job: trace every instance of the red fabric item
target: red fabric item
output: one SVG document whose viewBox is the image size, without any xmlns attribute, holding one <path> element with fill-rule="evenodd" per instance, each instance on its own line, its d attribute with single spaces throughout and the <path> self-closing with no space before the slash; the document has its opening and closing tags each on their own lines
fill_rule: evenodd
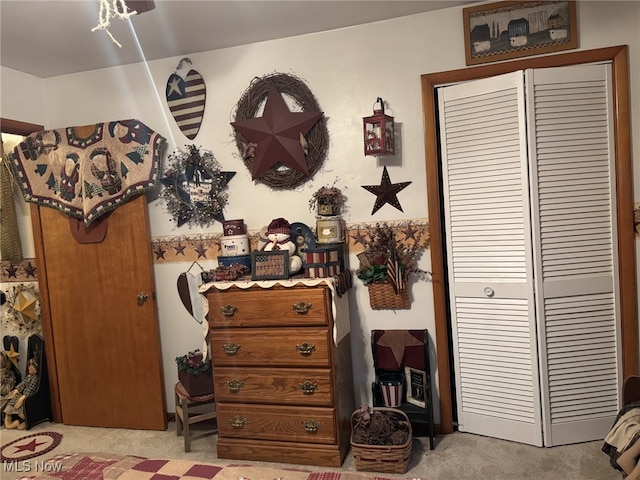
<svg viewBox="0 0 640 480">
<path fill-rule="evenodd" d="M 373 333 L 376 346 L 375 352 L 374 365 L 375 369 L 392 370 L 401 370 L 407 366 L 421 370 L 425 370 L 424 335 L 424 330 L 374 330 Z"/>
</svg>

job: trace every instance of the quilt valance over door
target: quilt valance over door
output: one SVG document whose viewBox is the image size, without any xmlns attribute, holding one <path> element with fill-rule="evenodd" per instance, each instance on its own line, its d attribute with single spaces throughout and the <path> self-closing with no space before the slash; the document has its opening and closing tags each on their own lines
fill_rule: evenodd
<svg viewBox="0 0 640 480">
<path fill-rule="evenodd" d="M 439 89 L 444 201 L 446 217 L 447 250 L 460 430 L 539 445 L 548 446 L 602 439 L 617 415 L 621 367 L 616 251 L 614 166 L 608 64 L 523 71 Z"/>
<path fill-rule="evenodd" d="M 95 124 L 90 135 L 84 136 L 76 134 L 76 126 L 33 133 L 24 139 L 10 155 L 11 165 L 26 201 L 54 208 L 71 217 L 81 219 L 87 227 L 96 219 L 120 206 L 130 198 L 153 188 L 157 183 L 161 160 L 167 141 L 140 121 L 132 119 Z"/>
</svg>

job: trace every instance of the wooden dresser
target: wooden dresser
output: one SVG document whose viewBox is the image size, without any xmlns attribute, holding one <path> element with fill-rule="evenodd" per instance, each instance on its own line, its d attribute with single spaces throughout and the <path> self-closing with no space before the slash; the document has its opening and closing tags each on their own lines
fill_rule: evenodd
<svg viewBox="0 0 640 480">
<path fill-rule="evenodd" d="M 340 467 L 349 449 L 352 413 L 354 409 L 354 399 L 349 334 L 343 335 L 339 342 L 334 342 L 333 293 L 326 283 L 310 286 L 299 285 L 287 287 L 276 284 L 269 288 L 253 285 L 248 288 L 231 287 L 224 290 L 212 288 L 207 292 L 210 334 L 218 424 L 217 454 L 220 458 L 265 461 Z"/>
</svg>

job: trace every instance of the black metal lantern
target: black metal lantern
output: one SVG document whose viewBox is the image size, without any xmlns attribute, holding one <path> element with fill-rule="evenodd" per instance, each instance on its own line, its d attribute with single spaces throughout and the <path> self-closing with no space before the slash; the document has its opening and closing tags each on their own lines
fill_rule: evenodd
<svg viewBox="0 0 640 480">
<path fill-rule="evenodd" d="M 363 117 L 364 151 L 365 155 L 394 155 L 394 118 L 384 113 L 384 102 L 381 97 L 377 97 L 374 107 L 373 115 L 368 117 Z"/>
</svg>

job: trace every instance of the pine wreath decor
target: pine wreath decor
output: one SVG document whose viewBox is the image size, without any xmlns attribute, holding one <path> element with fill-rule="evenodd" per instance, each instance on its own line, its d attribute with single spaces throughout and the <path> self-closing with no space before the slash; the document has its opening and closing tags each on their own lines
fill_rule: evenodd
<svg viewBox="0 0 640 480">
<path fill-rule="evenodd" d="M 236 106 L 234 124 L 240 124 L 246 120 L 255 119 L 260 110 L 265 104 L 271 90 L 274 86 L 280 94 L 289 97 L 293 100 L 294 111 L 309 113 L 316 113 L 321 112 L 320 106 L 311 91 L 303 81 L 294 75 L 279 73 L 275 73 L 253 79 L 249 87 L 245 90 Z M 327 154 L 329 142 L 329 136 L 326 124 L 326 119 L 323 115 L 305 135 L 301 133 L 300 138 L 301 147 L 305 154 L 307 165 L 307 172 L 284 166 L 274 167 L 254 179 L 274 189 L 292 189 L 312 178 L 322 164 Z M 251 173 L 255 172 L 254 159 L 257 145 L 251 142 L 237 131 L 233 131 L 237 147 L 245 165 Z"/>
<path fill-rule="evenodd" d="M 227 186 L 235 172 L 224 172 L 211 151 L 207 150 L 201 150 L 194 145 L 188 145 L 186 151 L 178 149 L 169 155 L 167 163 L 168 167 L 160 181 L 164 188 L 160 197 L 165 201 L 167 209 L 179 227 L 185 224 L 207 226 L 214 221 L 224 222 L 224 209 L 228 200 Z"/>
</svg>

